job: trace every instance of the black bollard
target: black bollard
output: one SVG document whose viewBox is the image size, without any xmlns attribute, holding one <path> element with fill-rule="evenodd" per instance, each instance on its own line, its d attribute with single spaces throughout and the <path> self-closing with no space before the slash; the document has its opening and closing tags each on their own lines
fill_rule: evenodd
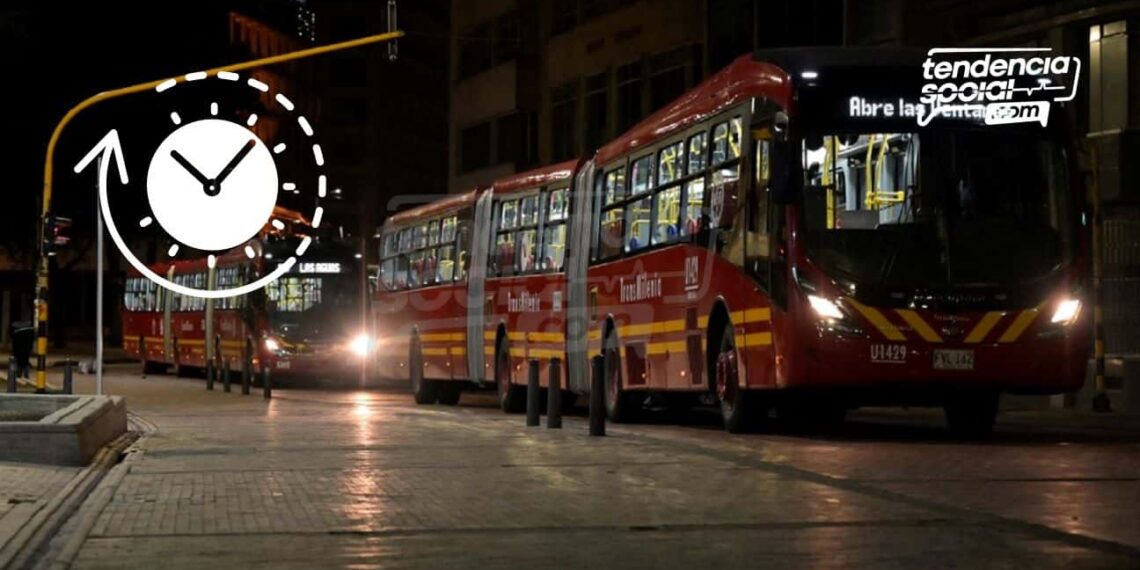
<svg viewBox="0 0 1140 570">
<path fill-rule="evenodd" d="M 223 359 L 223 366 L 222 375 L 223 391 L 226 393 L 231 393 L 230 367 L 230 361 L 227 359 Z"/>
<path fill-rule="evenodd" d="M 539 363 L 537 359 L 529 359 L 528 364 L 527 403 L 526 410 L 526 426 L 540 426 L 540 408 Z"/>
<path fill-rule="evenodd" d="M 243 360 L 242 379 L 242 395 L 250 395 L 251 391 L 252 377 L 252 364 L 250 355 L 246 355 Z"/>
<path fill-rule="evenodd" d="M 74 394 L 73 385 L 73 366 L 74 362 L 69 359 L 64 360 L 63 383 L 63 394 Z"/>
<path fill-rule="evenodd" d="M 605 436 L 605 402 L 604 361 L 602 356 L 598 355 L 592 358 L 590 399 L 589 404 L 589 436 Z"/>
<path fill-rule="evenodd" d="M 271 382 L 271 373 L 268 366 L 262 366 L 262 373 L 263 395 L 264 399 L 271 399 L 272 395 Z"/>
<path fill-rule="evenodd" d="M 206 375 L 206 386 L 207 390 L 212 391 L 214 390 L 215 374 L 216 372 L 214 360 L 215 359 L 211 358 L 207 360 Z"/>
<path fill-rule="evenodd" d="M 18 382 L 18 364 L 15 356 L 10 356 L 9 361 L 7 384 L 7 389 L 8 393 L 13 393 L 17 392 Z"/>
<path fill-rule="evenodd" d="M 551 358 L 549 362 L 548 376 L 547 429 L 562 429 L 562 409 L 561 392 L 560 369 L 561 361 L 557 358 Z"/>
</svg>

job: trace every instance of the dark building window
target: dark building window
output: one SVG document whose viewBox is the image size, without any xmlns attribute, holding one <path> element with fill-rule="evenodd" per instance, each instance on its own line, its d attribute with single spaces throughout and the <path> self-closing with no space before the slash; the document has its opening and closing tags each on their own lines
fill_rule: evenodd
<svg viewBox="0 0 1140 570">
<path fill-rule="evenodd" d="M 577 118 L 577 81 L 570 81 L 551 90 L 551 142 L 552 160 L 556 161 L 567 160 L 574 157 L 578 151 L 576 132 Z"/>
<path fill-rule="evenodd" d="M 661 108 L 684 93 L 688 85 L 687 77 L 693 64 L 693 55 L 694 49 L 690 46 L 684 46 L 653 56 L 650 60 L 650 83 L 651 107 L 654 111 Z"/>
<path fill-rule="evenodd" d="M 643 86 L 642 65 L 640 60 L 617 68 L 617 132 L 623 132 L 641 120 L 644 115 L 644 107 L 642 95 Z"/>
<path fill-rule="evenodd" d="M 552 24 L 551 31 L 552 35 L 556 35 L 573 29 L 578 23 L 578 0 L 555 0 L 553 4 Z"/>
<path fill-rule="evenodd" d="M 518 168 L 525 168 L 535 164 L 537 157 L 535 120 L 532 113 L 517 112 L 498 119 L 496 133 L 497 145 L 497 152 L 496 163 L 504 163 L 511 162 Z"/>
<path fill-rule="evenodd" d="M 487 167 L 491 165 L 491 125 L 489 121 L 463 128 L 460 133 L 460 170 L 465 173 Z"/>
<path fill-rule="evenodd" d="M 585 132 L 585 142 L 587 151 L 590 152 L 599 148 L 605 143 L 608 137 L 607 129 L 608 107 L 608 73 L 600 73 L 586 78 L 585 111 L 586 115 Z"/>
<path fill-rule="evenodd" d="M 474 27 L 459 39 L 458 72 L 459 79 L 466 78 L 501 64 L 516 59 L 521 51 L 521 28 L 519 12 L 514 10 Z"/>
</svg>

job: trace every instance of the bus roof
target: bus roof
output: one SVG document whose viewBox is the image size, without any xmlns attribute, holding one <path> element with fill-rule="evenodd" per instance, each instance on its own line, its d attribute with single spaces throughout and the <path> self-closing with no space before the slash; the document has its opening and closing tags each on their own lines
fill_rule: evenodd
<svg viewBox="0 0 1140 570">
<path fill-rule="evenodd" d="M 676 132 L 683 130 L 709 116 L 751 97 L 764 95 L 785 106 L 790 99 L 792 91 L 789 75 L 775 65 L 757 60 L 750 54 L 739 57 L 726 67 L 639 123 L 613 141 L 598 150 L 595 163 L 601 165 Z"/>
<path fill-rule="evenodd" d="M 488 187 L 478 187 L 465 193 L 441 197 L 440 199 L 400 212 L 388 217 L 384 225 L 388 227 L 403 224 L 421 219 L 433 217 L 446 212 L 459 210 L 474 204 L 479 195 L 486 191 Z"/>
<path fill-rule="evenodd" d="M 519 173 L 495 180 L 492 186 L 496 194 L 508 194 L 534 188 L 563 180 L 569 180 L 582 163 L 583 159 L 572 160 Z"/>
</svg>

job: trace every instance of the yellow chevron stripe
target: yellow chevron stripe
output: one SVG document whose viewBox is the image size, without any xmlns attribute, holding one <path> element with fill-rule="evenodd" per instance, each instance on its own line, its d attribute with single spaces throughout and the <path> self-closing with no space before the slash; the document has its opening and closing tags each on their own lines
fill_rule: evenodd
<svg viewBox="0 0 1140 570">
<path fill-rule="evenodd" d="M 918 333 L 921 338 L 927 342 L 938 343 L 942 342 L 941 338 L 922 318 L 919 314 L 912 310 L 906 309 L 896 309 L 896 313 L 900 315 L 907 324 Z"/>
<path fill-rule="evenodd" d="M 1014 321 L 998 339 L 999 343 L 1015 342 L 1025 330 L 1031 324 L 1038 314 L 1038 310 L 1035 308 L 1021 311 Z"/>
<path fill-rule="evenodd" d="M 847 296 L 846 302 L 852 305 L 859 312 L 889 340 L 898 341 L 907 341 L 906 337 L 889 321 L 884 316 L 880 311 L 872 307 L 864 305 Z"/>
<path fill-rule="evenodd" d="M 986 313 L 964 340 L 965 343 L 977 343 L 982 341 L 986 336 L 1002 318 L 1003 313 L 995 311 L 991 311 Z"/>
</svg>

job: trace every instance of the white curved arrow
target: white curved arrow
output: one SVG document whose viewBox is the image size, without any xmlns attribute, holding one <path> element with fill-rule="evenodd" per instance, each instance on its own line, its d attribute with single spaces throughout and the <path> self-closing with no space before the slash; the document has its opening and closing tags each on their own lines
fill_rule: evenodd
<svg viewBox="0 0 1140 570">
<path fill-rule="evenodd" d="M 192 297 L 217 299 L 243 295 L 264 287 L 289 271 L 296 262 L 296 257 L 292 256 L 280 265 L 272 272 L 255 281 L 235 288 L 219 290 L 199 290 L 175 283 L 157 274 L 138 259 L 126 245 L 118 231 L 110 211 L 107 189 L 107 174 L 112 158 L 117 155 L 116 164 L 122 184 L 129 183 L 121 144 L 116 130 L 112 129 L 74 166 L 74 172 L 79 173 L 99 156 L 101 157 L 99 167 L 99 200 L 100 208 L 107 230 L 118 249 L 131 265 L 150 280 L 167 289 L 180 294 Z"/>
</svg>

